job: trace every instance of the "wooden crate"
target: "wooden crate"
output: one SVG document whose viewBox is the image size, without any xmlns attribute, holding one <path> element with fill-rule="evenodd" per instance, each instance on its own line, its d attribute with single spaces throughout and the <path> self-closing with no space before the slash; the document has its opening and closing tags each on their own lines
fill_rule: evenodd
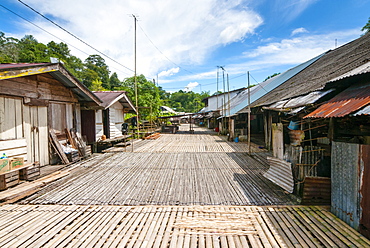
<svg viewBox="0 0 370 248">
<path fill-rule="evenodd" d="M 10 170 L 12 170 L 20 168 L 24 166 L 24 158 L 22 157 L 13 157 L 12 159 L 11 157 L 10 166 Z"/>
<path fill-rule="evenodd" d="M 305 179 L 302 196 L 302 200 L 301 204 L 306 205 L 330 205 L 331 203 L 331 179 L 326 177 L 306 177 Z"/>
<path fill-rule="evenodd" d="M 69 161 L 70 162 L 74 162 L 79 161 L 80 158 L 79 155 L 78 151 L 73 151 L 71 152 L 67 154 L 66 154 Z"/>
<path fill-rule="evenodd" d="M 0 159 L 0 174 L 8 172 L 10 169 L 10 159 Z"/>
<path fill-rule="evenodd" d="M 25 181 L 33 180 L 40 175 L 40 164 L 38 163 L 34 163 L 34 165 L 30 167 L 29 167 L 19 170 L 19 179 L 22 180 L 27 180 Z"/>
<path fill-rule="evenodd" d="M 8 188 L 9 187 L 16 185 L 19 183 L 19 171 L 17 170 L 13 171 L 11 171 L 4 174 L 0 175 L 0 190 L 4 190 Z"/>
</svg>

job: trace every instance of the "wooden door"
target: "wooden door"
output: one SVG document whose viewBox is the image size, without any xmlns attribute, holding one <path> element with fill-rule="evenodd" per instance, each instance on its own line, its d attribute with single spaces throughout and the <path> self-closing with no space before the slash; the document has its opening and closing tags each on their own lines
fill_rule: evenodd
<svg viewBox="0 0 370 248">
<path fill-rule="evenodd" d="M 87 142 L 90 144 L 94 143 L 96 138 L 95 111 L 93 110 L 81 110 L 81 132 L 83 136 L 86 136 Z"/>
<path fill-rule="evenodd" d="M 23 112 L 24 132 L 24 137 L 26 138 L 28 146 L 27 147 L 28 161 L 32 162 L 39 161 L 41 166 L 44 165 L 49 164 L 49 153 L 48 134 L 47 107 L 43 106 L 24 106 Z"/>
</svg>

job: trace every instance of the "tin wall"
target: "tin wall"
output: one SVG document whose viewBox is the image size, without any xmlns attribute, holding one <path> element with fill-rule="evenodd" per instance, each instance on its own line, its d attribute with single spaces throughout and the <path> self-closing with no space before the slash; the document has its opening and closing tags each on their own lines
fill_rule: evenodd
<svg viewBox="0 0 370 248">
<path fill-rule="evenodd" d="M 370 239 L 370 155 L 370 145 L 364 145 L 336 142 L 332 142 L 332 170 L 331 174 L 332 180 L 332 212 L 344 221 Z"/>
<path fill-rule="evenodd" d="M 362 212 L 360 205 L 361 200 L 360 189 L 360 181 L 362 170 L 359 165 L 360 145 L 340 142 L 332 142 L 332 167 L 331 171 L 332 187 L 332 202 L 331 207 L 333 213 L 352 227 L 358 230 L 360 219 Z"/>
</svg>

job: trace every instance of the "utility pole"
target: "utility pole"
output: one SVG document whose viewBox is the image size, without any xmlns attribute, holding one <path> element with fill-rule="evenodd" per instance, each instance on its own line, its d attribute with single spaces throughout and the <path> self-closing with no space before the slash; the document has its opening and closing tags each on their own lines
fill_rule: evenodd
<svg viewBox="0 0 370 248">
<path fill-rule="evenodd" d="M 251 154 L 251 137 L 250 139 L 251 131 L 251 116 L 250 99 L 250 80 L 249 71 L 247 72 L 248 78 L 248 152 L 250 156 Z"/>
<path fill-rule="evenodd" d="M 223 76 L 223 98 L 222 113 L 224 117 L 222 119 L 222 126 L 223 132 L 225 128 L 226 130 L 226 125 L 224 124 L 226 124 L 224 119 L 226 118 L 224 118 L 226 115 L 225 111 L 226 109 L 226 97 L 225 80 L 225 71 L 224 67 L 220 66 L 221 70 L 222 68 Z"/>
<path fill-rule="evenodd" d="M 134 19 L 134 32 L 135 30 L 134 37 L 134 82 L 135 96 L 135 100 L 136 104 L 135 105 L 137 113 L 137 118 L 136 116 L 137 124 L 137 136 L 139 137 L 140 132 L 139 127 L 139 114 L 138 99 L 138 95 L 137 76 L 137 55 L 136 51 L 137 47 L 136 37 L 137 29 L 137 19 L 135 15 L 133 13 L 132 15 Z"/>
</svg>

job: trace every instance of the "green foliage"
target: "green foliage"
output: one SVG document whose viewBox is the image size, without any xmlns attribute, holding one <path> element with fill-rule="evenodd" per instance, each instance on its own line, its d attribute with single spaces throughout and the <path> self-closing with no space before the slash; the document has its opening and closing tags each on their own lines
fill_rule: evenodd
<svg viewBox="0 0 370 248">
<path fill-rule="evenodd" d="M 98 75 L 98 76 L 102 83 L 102 86 L 106 89 L 111 89 L 110 84 L 110 80 L 109 76 L 110 72 L 108 67 L 109 66 L 105 64 L 105 60 L 99 55 L 90 55 L 85 61 L 85 67 L 89 70 L 96 72 Z"/>
<path fill-rule="evenodd" d="M 184 91 L 180 90 L 180 91 L 170 94 L 165 104 L 164 105 L 168 106 L 174 109 L 178 112 L 182 112 L 193 113 L 197 112 L 203 108 L 204 106 L 204 102 L 203 104 L 202 99 L 210 96 L 209 92 L 196 93 L 191 91 Z"/>
<path fill-rule="evenodd" d="M 361 31 L 365 31 L 365 33 L 366 33 L 370 32 L 370 16 L 368 20 L 368 21 L 365 26 L 361 29 Z"/>
<path fill-rule="evenodd" d="M 161 105 L 160 92 L 159 88 L 152 82 L 146 79 L 144 75 L 140 75 L 136 77 L 138 102 L 139 111 L 141 119 L 149 120 L 153 115 L 157 117 L 159 113 L 159 109 Z M 136 105 L 135 86 L 135 77 L 130 77 L 125 79 L 120 87 L 114 88 L 117 90 L 122 90 L 126 91 L 133 104 Z"/>
<path fill-rule="evenodd" d="M 31 35 L 26 35 L 20 40 L 10 37 L 6 37 L 4 33 L 0 31 L 0 63 L 35 63 L 50 62 L 51 57 L 56 58 L 63 63 L 66 68 L 70 72 L 86 86 L 91 90 L 95 91 L 116 90 L 125 90 L 135 106 L 136 105 L 135 94 L 135 81 L 134 77 L 127 78 L 122 81 L 119 80 L 117 73 L 111 73 L 108 66 L 100 55 L 91 55 L 84 61 L 72 55 L 68 45 L 62 42 L 58 43 L 52 41 L 47 44 L 39 43 L 36 38 Z M 148 120 L 152 119 L 160 114 L 160 106 L 165 105 L 175 109 L 180 112 L 198 112 L 203 106 L 202 99 L 209 96 L 209 92 L 196 93 L 192 92 L 179 91 L 171 94 L 161 88 L 156 86 L 153 82 L 147 80 L 144 75 L 139 75 L 137 78 L 138 102 L 140 118 Z"/>
<path fill-rule="evenodd" d="M 281 73 L 275 73 L 267 77 L 264 81 L 268 81 L 267 80 L 272 78 L 280 74 Z"/>
<path fill-rule="evenodd" d="M 102 91 L 107 90 L 102 86 L 102 82 L 98 79 L 97 80 L 93 80 L 90 87 L 90 90 L 95 91 Z"/>
</svg>

